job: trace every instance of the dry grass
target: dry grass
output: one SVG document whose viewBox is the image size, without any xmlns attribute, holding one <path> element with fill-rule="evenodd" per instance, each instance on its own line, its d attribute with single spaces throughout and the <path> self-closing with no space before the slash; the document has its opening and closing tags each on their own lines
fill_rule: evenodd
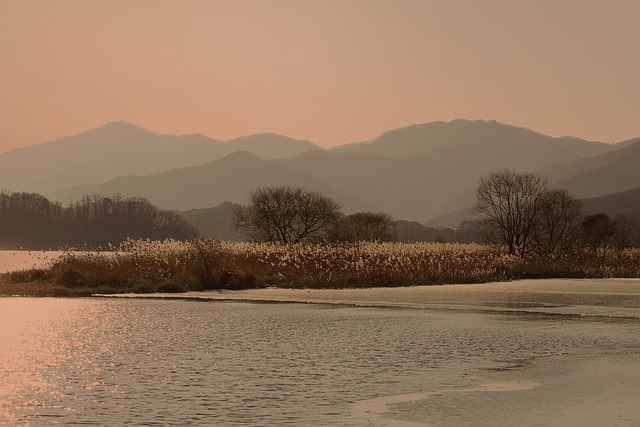
<svg viewBox="0 0 640 427">
<path fill-rule="evenodd" d="M 596 254 L 586 251 L 579 251 L 567 256 L 551 258 L 523 258 L 510 257 L 490 246 L 474 244 L 418 243 L 412 244 L 393 243 L 321 244 L 303 244 L 235 243 L 206 240 L 172 241 L 128 240 L 116 250 L 100 251 L 68 252 L 47 270 L 31 270 L 5 275 L 0 284 L 0 295 L 87 295 L 93 293 L 136 292 L 178 292 L 209 289 L 242 289 L 271 286 L 290 288 L 347 288 L 474 283 L 530 278 L 561 278 L 640 277 L 640 249 L 634 249 Z"/>
</svg>

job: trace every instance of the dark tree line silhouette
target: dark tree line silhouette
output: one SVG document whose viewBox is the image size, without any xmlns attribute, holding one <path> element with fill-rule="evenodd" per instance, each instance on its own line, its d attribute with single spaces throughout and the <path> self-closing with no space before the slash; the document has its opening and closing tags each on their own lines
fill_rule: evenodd
<svg viewBox="0 0 640 427">
<path fill-rule="evenodd" d="M 245 206 L 233 205 L 233 217 L 234 227 L 242 232 L 252 241 L 287 243 L 312 242 L 329 242 L 338 243 L 366 241 L 396 241 L 392 218 L 388 214 L 366 212 L 344 215 L 341 211 L 338 203 L 316 191 L 312 191 L 297 187 L 280 186 L 278 187 L 259 187 L 249 193 L 249 204 Z"/>
<path fill-rule="evenodd" d="M 52 202 L 41 195 L 34 193 L 2 191 L 0 195 L 0 248 L 11 249 L 46 249 L 67 246 L 79 247 L 84 246 L 94 247 L 120 243 L 128 238 L 145 238 L 160 240 L 169 238 L 180 239 L 187 239 L 197 236 L 196 229 L 175 212 L 159 209 L 143 198 L 123 198 L 118 195 L 107 197 L 97 195 L 87 196 L 65 207 L 60 202 Z"/>
<path fill-rule="evenodd" d="M 582 202 L 563 189 L 552 189 L 545 178 L 531 173 L 518 173 L 514 170 L 504 169 L 492 173 L 482 178 L 476 190 L 476 200 L 475 211 L 481 215 L 483 237 L 488 243 L 504 247 L 510 255 L 525 256 L 530 254 L 547 256 L 567 254 L 580 247 L 590 247 L 595 255 L 600 251 L 604 255 L 607 249 L 613 247 L 621 250 L 634 245 L 634 224 L 630 217 L 622 215 L 612 218 L 605 213 L 583 216 L 582 209 Z"/>
</svg>

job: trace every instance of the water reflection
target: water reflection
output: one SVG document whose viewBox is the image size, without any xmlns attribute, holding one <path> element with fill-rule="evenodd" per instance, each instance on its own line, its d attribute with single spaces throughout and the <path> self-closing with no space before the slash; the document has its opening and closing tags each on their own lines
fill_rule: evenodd
<svg viewBox="0 0 640 427">
<path fill-rule="evenodd" d="M 63 255 L 64 251 L 38 251 L 16 250 L 0 250 L 0 273 L 4 273 L 14 271 L 35 268 L 43 268 L 56 259 Z"/>
<path fill-rule="evenodd" d="M 492 314 L 345 308 L 330 309 L 319 306 L 173 301 L 2 298 L 0 302 L 0 356 L 0 371 L 3 379 L 0 389 L 0 424 L 27 424 L 38 425 L 83 423 L 113 425 L 139 424 L 160 425 L 367 425 L 363 420 L 349 419 L 350 403 L 381 396 L 414 392 L 465 383 L 469 372 L 554 353 L 582 351 L 621 344 L 638 345 L 638 337 L 622 326 L 614 333 L 579 321 L 560 324 L 550 319 Z"/>
</svg>

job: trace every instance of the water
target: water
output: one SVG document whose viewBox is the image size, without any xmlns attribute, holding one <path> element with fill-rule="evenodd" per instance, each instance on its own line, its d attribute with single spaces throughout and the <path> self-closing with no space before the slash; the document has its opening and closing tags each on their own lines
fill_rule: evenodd
<svg viewBox="0 0 640 427">
<path fill-rule="evenodd" d="M 4 273 L 12 271 L 46 267 L 50 263 L 65 253 L 62 251 L 37 251 L 15 250 L 0 250 L 0 273 Z"/>
<path fill-rule="evenodd" d="M 561 318 L 547 315 L 517 315 L 397 309 L 330 307 L 319 305 L 144 300 L 0 298 L 0 375 L 0 424 L 37 425 L 63 424 L 68 425 L 315 425 L 368 426 L 368 420 L 351 416 L 354 403 L 367 399 L 463 385 L 474 372 L 498 368 L 511 361 L 563 353 L 572 354 L 624 347 L 639 347 L 638 324 L 635 320 Z"/>
</svg>

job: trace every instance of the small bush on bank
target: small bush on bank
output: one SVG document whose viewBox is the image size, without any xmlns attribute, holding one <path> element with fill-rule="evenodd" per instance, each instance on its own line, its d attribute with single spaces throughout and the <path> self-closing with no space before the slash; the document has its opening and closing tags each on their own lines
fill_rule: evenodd
<svg viewBox="0 0 640 427">
<path fill-rule="evenodd" d="M 70 295 L 70 289 L 64 286 L 56 286 L 52 288 L 52 295 L 58 297 L 66 297 Z"/>
<path fill-rule="evenodd" d="M 157 292 L 164 293 L 179 293 L 186 292 L 186 289 L 180 284 L 175 281 L 171 280 L 158 285 L 156 289 Z"/>
<path fill-rule="evenodd" d="M 145 283 L 135 285 L 132 289 L 131 292 L 141 294 L 147 294 L 155 292 L 155 288 L 149 284 Z"/>
<path fill-rule="evenodd" d="M 48 279 L 48 271 L 44 269 L 37 269 L 33 268 L 35 269 L 20 270 L 9 273 L 9 278 L 12 283 L 25 283 L 39 281 L 44 281 Z"/>
<path fill-rule="evenodd" d="M 68 268 L 68 269 L 63 270 L 58 279 L 57 282 L 64 286 L 72 288 L 81 286 L 85 282 L 84 278 L 82 274 L 76 270 L 72 268 Z"/>
</svg>

